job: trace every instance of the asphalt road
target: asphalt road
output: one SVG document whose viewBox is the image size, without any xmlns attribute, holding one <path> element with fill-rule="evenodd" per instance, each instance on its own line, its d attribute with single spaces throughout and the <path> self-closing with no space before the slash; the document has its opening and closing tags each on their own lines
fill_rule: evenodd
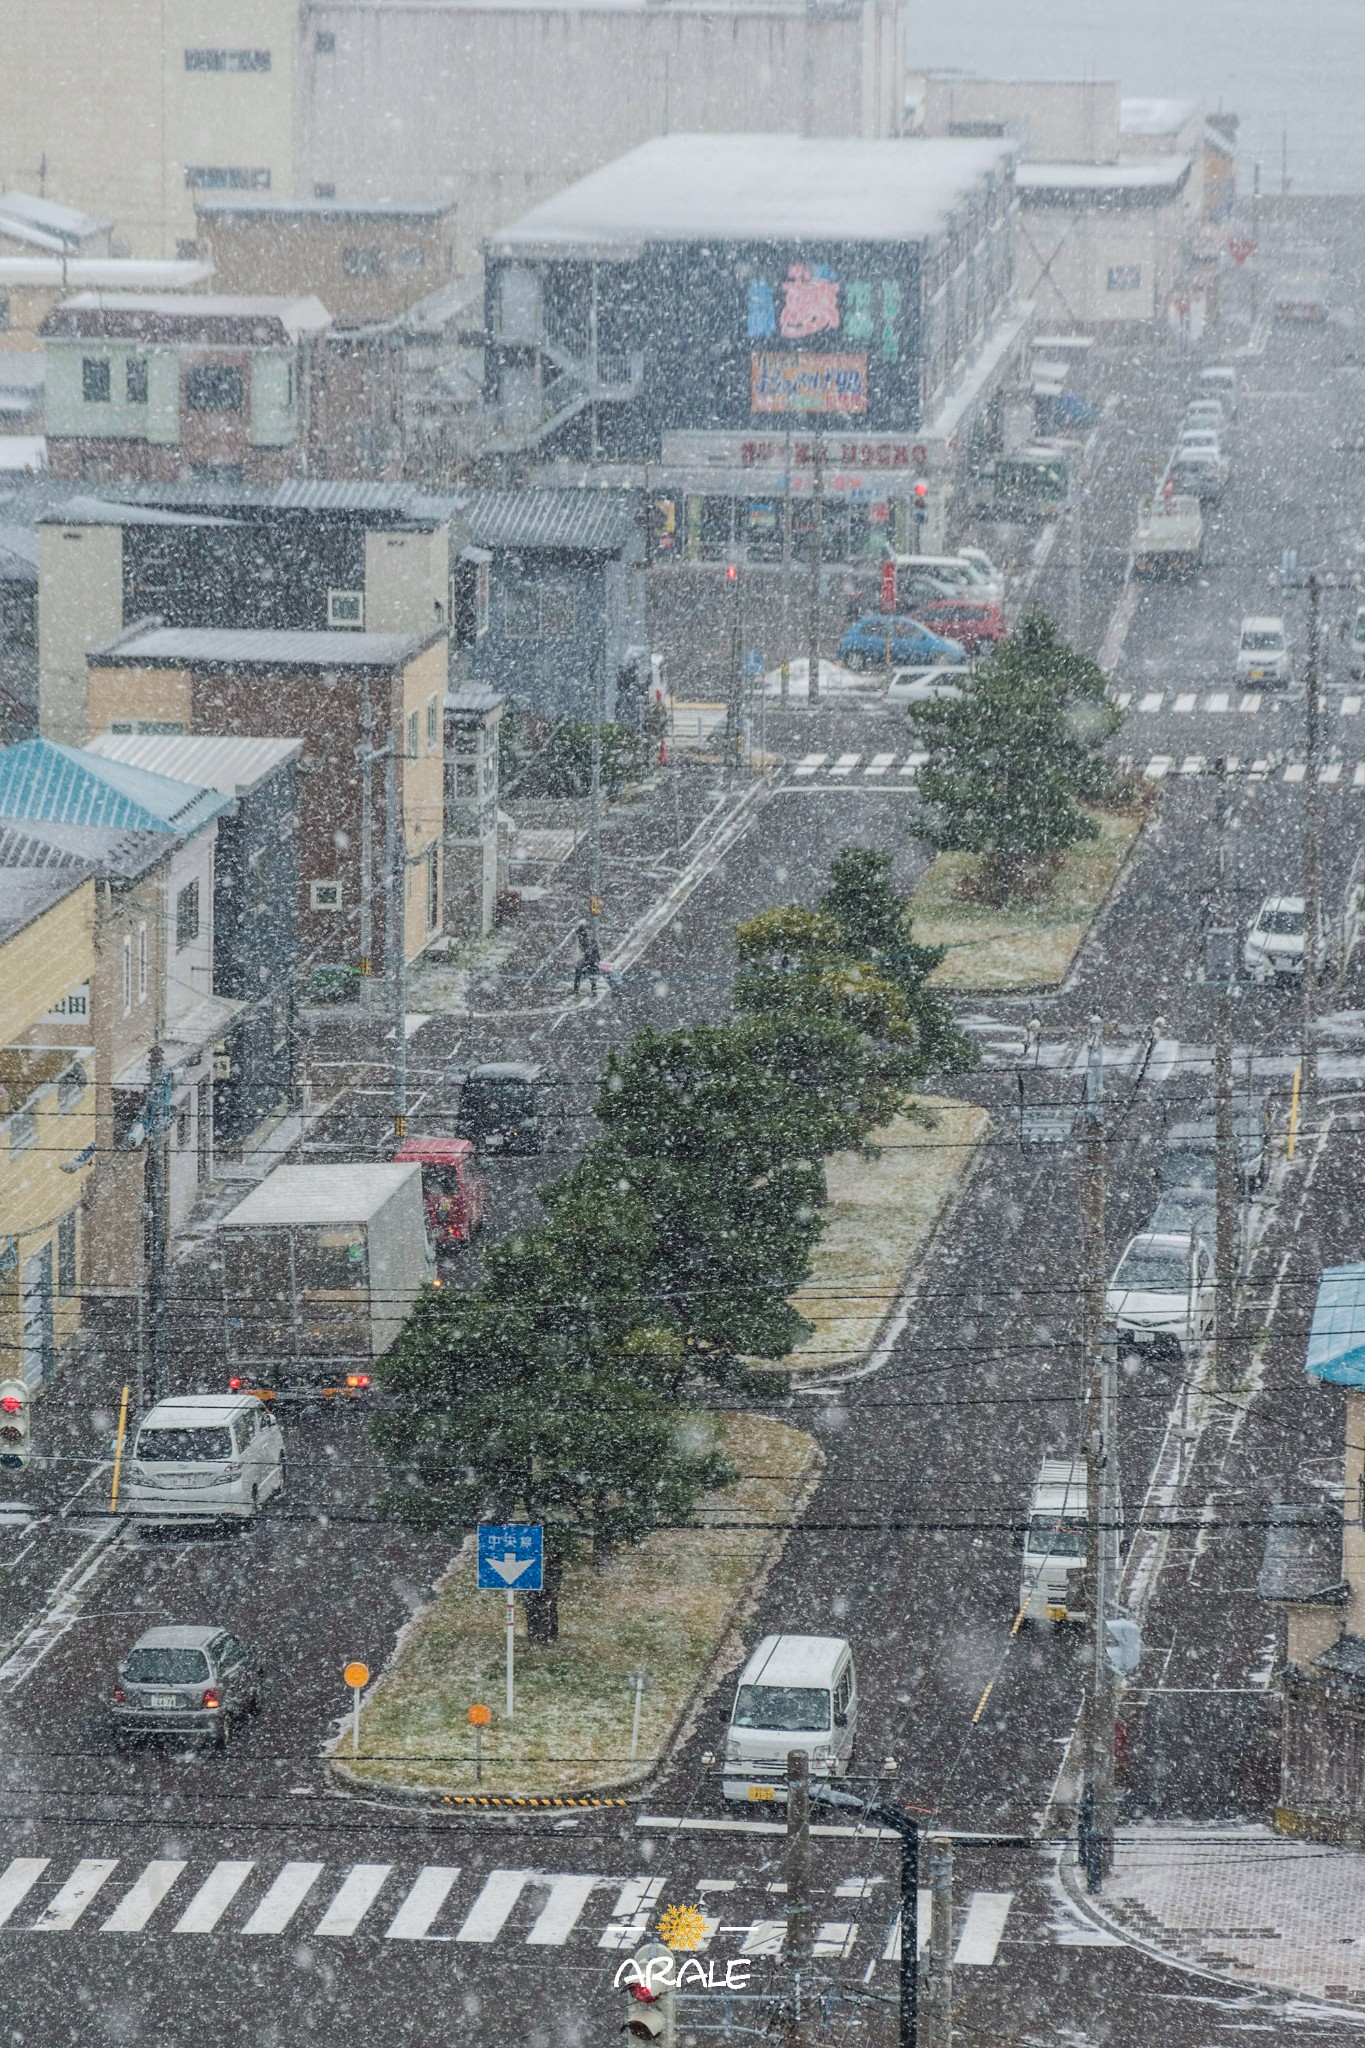
<svg viewBox="0 0 1365 2048">
<path fill-rule="evenodd" d="M 445 1563 L 448 1546 L 378 1524 L 362 1417 L 353 1410 L 290 1423 L 291 1492 L 250 1533 L 191 1542 L 125 1537 L 88 1562 L 85 1586 L 0 1673 L 0 1802 L 8 1820 L 0 1886 L 8 2039 L 30 2043 L 227 2039 L 562 2044 L 615 2039 L 620 1997 L 609 1985 L 631 1927 L 669 1899 L 700 1902 L 716 1922 L 710 1954 L 751 1959 L 755 1992 L 779 1982 L 784 1841 L 721 1801 L 703 1758 L 721 1738 L 723 1688 L 640 1805 L 502 1818 L 343 1794 L 319 1757 L 342 1709 L 339 1666 L 356 1654 L 377 1666 Z M 1079 1172 L 1075 1152 L 1020 1150 L 1014 1037 L 1036 1006 L 1047 1053 L 1024 1078 L 1025 1093 L 1075 1100 L 1082 1030 L 1098 1008 L 1111 1041 L 1107 1232 L 1113 1257 L 1148 1212 L 1162 1131 L 1207 1088 L 1212 1002 L 1199 970 L 1221 834 L 1237 916 L 1298 874 L 1307 792 L 1291 779 L 1302 702 L 1215 711 L 1243 612 L 1266 607 L 1265 574 L 1290 536 L 1303 550 L 1350 545 L 1351 459 L 1331 451 L 1344 336 L 1272 336 L 1246 374 L 1233 473 L 1199 581 L 1141 586 L 1114 684 L 1131 695 L 1120 745 L 1135 761 L 1169 757 L 1159 815 L 1065 987 L 1056 996 L 967 1005 L 990 1061 L 964 1087 L 995 1112 L 994 1133 L 962 1203 L 923 1269 L 914 1315 L 881 1373 L 799 1392 L 787 1412 L 821 1441 L 826 1473 L 745 1628 L 847 1633 L 860 1660 L 859 1780 L 950 1828 L 1048 1836 L 1058 1831 L 1051 1797 L 1080 1702 L 1079 1643 L 1064 1630 L 1012 1634 L 1020 1559 L 1007 1526 L 1023 1515 L 1039 1460 L 1078 1441 Z M 1352 1014 L 1365 1006 L 1360 956 L 1332 1001 L 1346 1060 L 1292 1167 L 1280 1167 L 1258 1214 L 1248 1291 L 1270 1330 L 1249 1407 L 1213 1413 L 1187 1453 L 1183 1498 L 1205 1522 L 1170 1539 L 1146 1616 L 1146 1660 L 1130 1701 L 1129 1814 L 1209 1820 L 1265 1811 L 1267 1616 L 1253 1597 L 1264 1503 L 1332 1470 L 1340 1418 L 1301 1378 L 1303 1332 L 1319 1265 L 1359 1251 Z M 481 1043 L 538 1051 L 562 1076 L 558 1138 L 546 1161 L 493 1167 L 493 1211 L 503 1229 L 534 1213 L 534 1182 L 581 1142 L 602 1057 L 642 1022 L 712 1016 L 725 1005 L 734 921 L 775 901 L 812 900 L 841 844 L 886 846 L 907 886 L 924 864 L 904 725 L 848 710 L 780 735 L 791 765 L 753 806 L 747 830 L 652 943 L 623 1000 L 427 1031 L 416 1045 L 439 1113 L 442 1069 Z M 1062 1844 L 963 1849 L 957 1859 L 959 2040 L 1205 2048 L 1281 2027 L 1281 2008 L 1113 1944 L 1079 1914 L 1056 1880 Z M 262 1644 L 270 1671 L 265 1711 L 224 1754 L 113 1750 L 101 1711 L 116 1653 L 151 1620 L 203 1618 L 225 1621 Z M 895 1844 L 850 1831 L 816 1839 L 815 1909 L 824 1965 L 845 1990 L 881 1995 L 832 2008 L 830 2039 L 881 2045 L 892 2038 Z M 1179 376 L 1139 363 L 1097 442 L 1079 594 L 1066 561 L 1050 561 L 1040 595 L 1078 603 L 1078 630 L 1097 647 L 1123 593 L 1125 522 L 1178 413 Z M 1122 1386 L 1122 1494 L 1136 1512 L 1180 1410 L 1180 1368 L 1128 1359 Z M 1245 990 L 1236 1003 L 1237 1054 L 1288 1069 L 1299 1028 L 1293 996 Z M 1365 798 L 1347 773 L 1322 789 L 1328 893 L 1346 888 Z M 1221 780 L 1181 765 L 1231 754 L 1271 766 L 1232 777 L 1233 817 L 1220 827 Z M 1295 2042 L 1340 2042 L 1350 2022 L 1299 2013 Z M 1332 742 L 1350 762 L 1350 716 L 1333 701 Z M 1162 1043 L 1143 1072 L 1143 1037 L 1159 1016 Z M 24 1538 L 3 1530 L 0 1571 Z"/>
</svg>

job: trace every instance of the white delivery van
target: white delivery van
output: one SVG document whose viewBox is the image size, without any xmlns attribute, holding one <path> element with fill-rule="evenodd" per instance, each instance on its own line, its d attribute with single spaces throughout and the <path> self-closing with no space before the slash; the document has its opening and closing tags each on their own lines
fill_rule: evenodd
<svg viewBox="0 0 1365 2048">
<path fill-rule="evenodd" d="M 123 1469 L 119 1508 L 149 1525 L 249 1519 L 286 1484 L 283 1432 L 271 1411 L 251 1395 L 186 1395 L 157 1402 L 141 1420 Z"/>
<path fill-rule="evenodd" d="M 1087 1521 L 1087 1485 L 1085 1460 L 1044 1457 L 1034 1488 L 1024 1542 L 1019 1605 L 1027 1621 L 1081 1622 L 1084 1618 L 1082 1578 L 1086 1561 Z"/>
<path fill-rule="evenodd" d="M 803 1748 L 809 1756 L 812 1778 L 846 1775 L 855 1750 L 858 1704 L 856 1677 L 850 1644 L 844 1638 L 804 1635 L 770 1635 L 763 1638 L 741 1672 L 726 1739 L 723 1766 L 723 1792 L 727 1799 L 755 1802 L 785 1801 L 788 1752 Z"/>
</svg>

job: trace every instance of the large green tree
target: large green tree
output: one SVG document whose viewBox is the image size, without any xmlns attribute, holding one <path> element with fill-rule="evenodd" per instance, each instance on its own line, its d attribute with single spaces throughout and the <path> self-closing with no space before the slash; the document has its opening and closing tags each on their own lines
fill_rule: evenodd
<svg viewBox="0 0 1365 2048">
<path fill-rule="evenodd" d="M 1102 800 L 1113 784 L 1113 770 L 1103 751 L 1121 716 L 1106 696 L 1105 677 L 1096 663 L 1066 644 L 1051 621 L 1037 612 L 1026 617 L 987 663 L 963 679 L 960 699 L 940 699 L 914 707 L 909 715 L 929 758 L 918 779 L 927 810 L 929 835 L 938 848 L 980 854 L 983 894 L 999 904 L 1038 885 L 1070 847 L 1099 833 L 1083 806 Z"/>
</svg>

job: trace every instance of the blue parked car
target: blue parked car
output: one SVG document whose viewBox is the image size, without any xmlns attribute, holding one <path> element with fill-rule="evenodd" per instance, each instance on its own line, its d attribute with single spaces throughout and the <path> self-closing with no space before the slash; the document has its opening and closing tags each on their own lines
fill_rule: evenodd
<svg viewBox="0 0 1365 2048">
<path fill-rule="evenodd" d="M 910 616 L 870 614 L 858 619 L 845 633 L 839 645 L 839 661 L 849 669 L 860 670 L 889 666 L 963 664 L 967 653 L 961 643 L 934 633 Z"/>
</svg>

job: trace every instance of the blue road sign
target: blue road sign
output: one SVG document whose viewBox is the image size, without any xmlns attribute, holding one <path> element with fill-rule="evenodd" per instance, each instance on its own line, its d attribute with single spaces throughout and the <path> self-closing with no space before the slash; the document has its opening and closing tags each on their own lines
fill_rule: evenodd
<svg viewBox="0 0 1365 2048">
<path fill-rule="evenodd" d="M 744 675 L 752 677 L 761 677 L 765 672 L 762 654 L 757 649 L 749 649 L 744 653 L 743 666 Z"/>
<path fill-rule="evenodd" d="M 541 1525 L 517 1524 L 501 1525 L 485 1524 L 478 1527 L 478 1565 L 477 1584 L 480 1589 L 507 1591 L 541 1591 L 543 1578 L 543 1529 Z"/>
</svg>

